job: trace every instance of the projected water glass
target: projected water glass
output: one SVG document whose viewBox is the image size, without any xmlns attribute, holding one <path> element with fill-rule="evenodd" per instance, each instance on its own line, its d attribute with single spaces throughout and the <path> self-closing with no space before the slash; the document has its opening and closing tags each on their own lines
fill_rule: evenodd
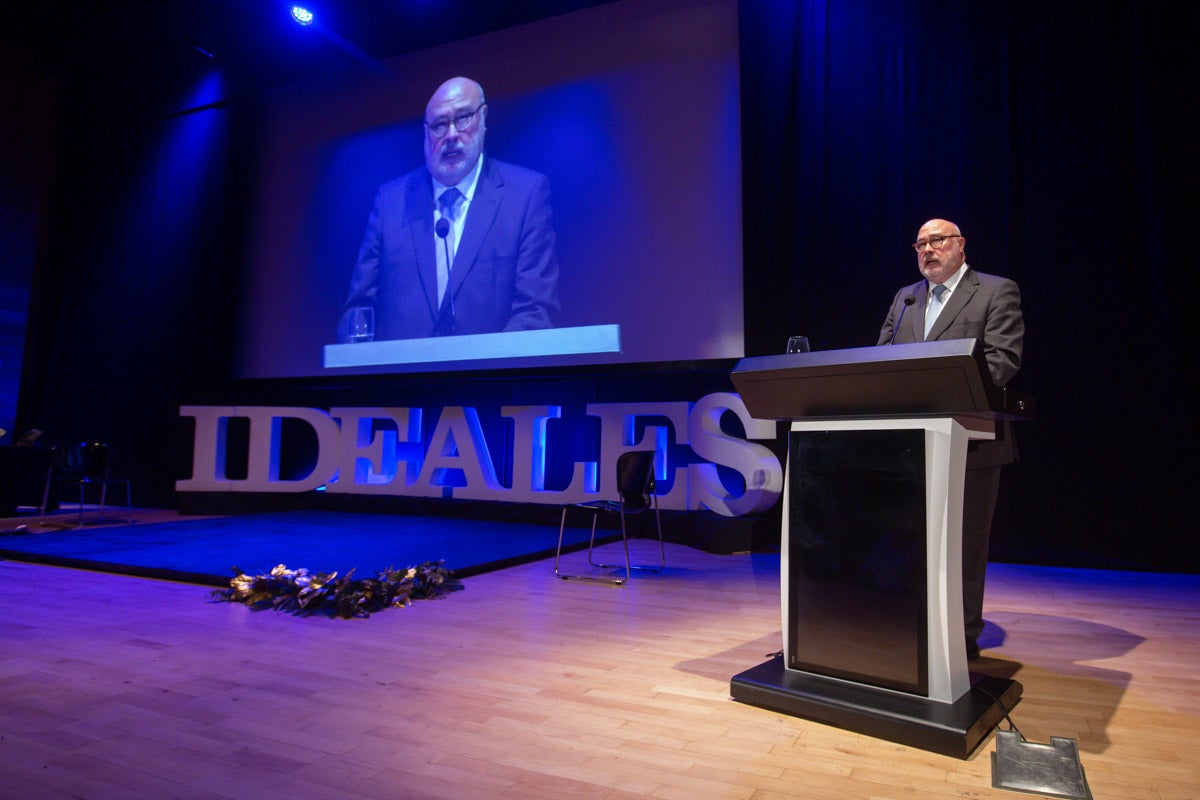
<svg viewBox="0 0 1200 800">
<path fill-rule="evenodd" d="M 370 307 L 355 307 L 350 310 L 350 331 L 349 342 L 356 343 L 373 341 L 375 333 L 375 326 L 374 309 Z"/>
<path fill-rule="evenodd" d="M 786 353 L 805 353 L 810 352 L 809 339 L 805 336 L 791 336 L 788 340 L 786 349 Z"/>
</svg>

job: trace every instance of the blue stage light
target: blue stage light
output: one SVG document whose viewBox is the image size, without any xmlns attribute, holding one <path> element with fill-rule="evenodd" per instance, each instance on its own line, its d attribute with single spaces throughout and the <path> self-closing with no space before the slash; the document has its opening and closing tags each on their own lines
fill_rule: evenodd
<svg viewBox="0 0 1200 800">
<path fill-rule="evenodd" d="M 306 26 L 311 25 L 314 20 L 314 16 L 312 12 L 306 8 L 298 5 L 291 6 L 291 15 L 295 22 L 301 25 Z"/>
</svg>

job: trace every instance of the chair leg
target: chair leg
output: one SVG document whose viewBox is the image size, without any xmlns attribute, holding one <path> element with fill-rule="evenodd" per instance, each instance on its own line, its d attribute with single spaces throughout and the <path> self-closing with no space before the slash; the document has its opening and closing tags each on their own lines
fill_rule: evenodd
<svg viewBox="0 0 1200 800">
<path fill-rule="evenodd" d="M 93 483 L 97 483 L 101 486 L 99 500 L 100 504 L 97 511 L 97 522 L 104 522 L 104 512 L 107 507 L 107 485 L 111 482 L 124 484 L 126 496 L 126 519 L 128 524 L 132 524 L 134 520 L 132 513 L 132 498 L 131 481 L 127 479 L 106 479 L 102 481 L 92 481 L 82 480 L 78 482 L 80 491 L 79 498 L 79 514 L 76 527 L 82 529 L 85 525 L 85 508 L 87 487 Z"/>
<path fill-rule="evenodd" d="M 568 509 L 564 506 L 560 523 L 560 529 L 554 565 L 554 572 L 556 576 L 565 577 L 560 573 L 559 566 L 561 555 L 563 538 L 565 527 L 565 522 Z"/>
<path fill-rule="evenodd" d="M 632 564 L 629 549 L 629 541 L 626 523 L 625 514 L 621 512 L 622 539 L 625 555 L 625 567 L 627 579 L 631 579 L 632 570 L 640 570 L 654 572 L 659 572 L 665 569 L 665 545 L 661 525 L 661 520 L 658 507 L 656 502 L 655 507 L 655 520 L 660 552 L 660 564 L 656 566 L 649 564 L 645 565 L 637 564 Z M 595 567 L 609 569 L 620 569 L 621 565 L 598 563 L 593 560 L 589 548 L 589 564 Z M 595 520 L 593 518 L 593 541 Z"/>
<path fill-rule="evenodd" d="M 657 505 L 655 503 L 655 517 L 660 549 L 660 562 L 658 566 L 649 565 L 631 564 L 625 514 L 621 512 L 622 537 L 625 554 L 625 567 L 627 576 L 631 577 L 631 570 L 638 570 L 660 572 L 665 568 L 665 546 L 662 534 L 661 523 Z M 592 563 L 589 550 L 589 563 L 596 567 L 613 569 L 621 567 L 619 565 Z"/>
<path fill-rule="evenodd" d="M 593 515 L 592 534 L 592 540 L 593 546 L 589 546 L 589 551 L 588 560 L 590 565 L 597 568 L 612 569 L 620 568 L 619 563 L 618 565 L 599 563 L 593 560 L 592 551 L 593 551 L 596 526 L 598 515 Z M 625 530 L 625 525 L 624 514 L 621 512 L 622 538 L 626 553 L 626 565 L 628 568 L 628 542 Z"/>
<path fill-rule="evenodd" d="M 41 504 L 39 511 L 39 517 L 43 522 L 46 515 L 54 474 L 54 467 L 57 456 L 57 447 L 51 448 L 50 462 L 47 473 Z"/>
<path fill-rule="evenodd" d="M 555 558 L 554 574 L 564 580 L 573 580 L 614 585 L 622 585 L 628 581 L 628 570 L 625 578 L 615 578 L 604 576 L 576 575 L 562 572 L 559 566 L 561 555 L 567 509 L 564 507 L 560 523 L 560 529 L 558 545 Z M 594 549 L 594 541 L 598 514 L 593 514 L 591 536 L 588 553 L 588 561 L 592 566 L 605 568 L 605 565 L 596 564 L 593 560 L 592 554 Z"/>
<path fill-rule="evenodd" d="M 593 513 L 592 518 L 592 524 L 591 531 L 588 554 L 588 562 L 592 567 L 608 568 L 610 565 L 601 564 L 594 561 L 593 556 L 595 535 L 598 518 L 598 514 Z"/>
<path fill-rule="evenodd" d="M 654 510 L 660 548 L 660 570 L 665 569 L 665 548 L 662 531 L 657 496 L 654 499 Z"/>
<path fill-rule="evenodd" d="M 622 539 L 625 559 L 626 581 L 631 580 L 631 573 L 632 569 L 630 561 L 629 547 L 628 538 L 625 515 L 624 511 L 620 511 L 620 517 L 622 533 Z"/>
</svg>

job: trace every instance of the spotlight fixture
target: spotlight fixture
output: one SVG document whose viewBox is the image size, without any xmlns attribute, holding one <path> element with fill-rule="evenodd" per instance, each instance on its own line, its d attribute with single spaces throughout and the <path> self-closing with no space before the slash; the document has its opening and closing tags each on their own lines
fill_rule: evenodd
<svg viewBox="0 0 1200 800">
<path fill-rule="evenodd" d="M 291 15 L 294 21 L 298 24 L 305 26 L 311 25 L 314 20 L 314 14 L 308 9 L 302 6 L 296 5 L 291 6 Z"/>
</svg>

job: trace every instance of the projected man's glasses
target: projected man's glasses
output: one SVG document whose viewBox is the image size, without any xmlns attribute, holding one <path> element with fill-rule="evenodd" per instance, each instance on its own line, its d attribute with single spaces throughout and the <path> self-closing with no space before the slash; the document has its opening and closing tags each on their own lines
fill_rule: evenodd
<svg viewBox="0 0 1200 800">
<path fill-rule="evenodd" d="M 448 134 L 451 124 L 457 132 L 464 132 L 469 129 L 478 113 L 486 103 L 481 103 L 475 110 L 457 115 L 451 120 L 442 120 L 432 123 L 425 122 L 428 130 L 434 137 L 440 138 Z"/>
</svg>

